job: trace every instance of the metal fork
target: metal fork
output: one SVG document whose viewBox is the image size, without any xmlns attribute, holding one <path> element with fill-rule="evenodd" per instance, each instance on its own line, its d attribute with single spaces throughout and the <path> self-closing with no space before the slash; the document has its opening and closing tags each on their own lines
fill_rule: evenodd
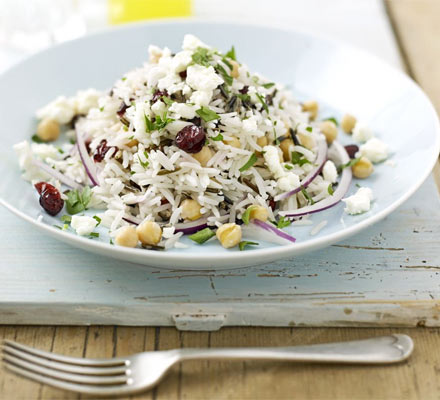
<svg viewBox="0 0 440 400">
<path fill-rule="evenodd" d="M 8 340 L 4 341 L 2 348 L 2 357 L 6 368 L 22 376 L 59 388 L 76 392 L 98 396 L 111 396 L 131 394 L 149 389 L 156 385 L 169 369 L 178 362 L 197 359 L 234 359 L 337 363 L 370 364 L 386 364 L 402 361 L 409 357 L 413 349 L 413 341 L 409 336 L 400 334 L 356 341 L 288 347 L 260 348 L 220 348 L 198 349 L 178 349 L 165 351 L 145 352 L 126 357 L 107 359 L 90 359 L 69 357 L 36 349 Z"/>
</svg>

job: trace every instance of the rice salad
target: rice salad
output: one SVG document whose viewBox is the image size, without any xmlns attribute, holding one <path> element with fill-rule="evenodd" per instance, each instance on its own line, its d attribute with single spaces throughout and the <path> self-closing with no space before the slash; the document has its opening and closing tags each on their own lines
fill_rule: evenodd
<svg viewBox="0 0 440 400">
<path fill-rule="evenodd" d="M 61 96 L 37 111 L 38 126 L 32 142 L 24 141 L 14 146 L 24 178 L 32 183 L 38 191 L 40 204 L 48 214 L 57 215 L 65 208 L 61 229 L 73 230 L 81 236 L 96 237 L 96 225 L 107 227 L 113 243 L 124 246 L 163 249 L 185 246 L 178 239 L 187 234 L 198 244 L 217 239 L 223 247 L 243 250 L 258 245 L 258 239 L 286 245 L 296 240 L 283 229 L 292 223 L 300 225 L 311 214 L 330 208 L 342 200 L 346 201 L 346 210 L 350 215 L 368 211 L 373 197 L 370 189 L 364 188 L 361 201 L 344 197 L 353 176 L 366 179 L 373 171 L 373 163 L 387 159 L 388 147 L 373 135 L 366 125 L 350 115 L 345 115 L 340 124 L 343 131 L 367 143 L 343 147 L 337 142 L 338 124 L 335 118 L 317 121 L 318 105 L 315 101 L 299 103 L 287 88 L 251 71 L 238 60 L 233 47 L 225 55 L 189 34 L 184 37 L 182 51 L 174 54 L 167 48 L 149 47 L 149 60 L 141 67 L 128 72 L 106 93 L 88 88 L 71 97 Z M 94 216 L 84 215 L 87 209 L 96 211 Z"/>
</svg>

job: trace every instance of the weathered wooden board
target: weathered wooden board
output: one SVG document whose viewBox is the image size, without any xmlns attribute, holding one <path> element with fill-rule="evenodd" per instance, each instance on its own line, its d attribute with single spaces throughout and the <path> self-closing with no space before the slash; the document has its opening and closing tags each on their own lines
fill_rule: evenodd
<svg viewBox="0 0 440 400">
<path fill-rule="evenodd" d="M 440 251 L 437 241 L 440 218 L 438 194 L 432 177 L 415 196 L 383 222 L 341 244 L 301 257 L 258 267 L 221 272 L 209 271 L 184 272 L 162 271 L 100 257 L 70 247 L 44 236 L 5 210 L 0 210 L 2 225 L 0 236 L 0 324 L 70 324 L 175 325 L 180 329 L 217 329 L 223 325 L 308 326 L 357 326 L 422 325 L 439 326 L 440 296 L 440 267 L 438 263 Z M 344 36 L 348 40 L 375 51 L 395 65 L 399 65 L 399 56 L 380 2 L 375 0 L 359 2 L 354 7 L 349 0 L 341 0 L 331 6 L 332 18 L 327 18 L 327 13 L 315 13 L 311 19 L 306 7 L 277 23 L 288 25 L 296 18 L 299 27 L 319 30 L 334 36 Z M 357 29 L 362 20 L 362 30 Z M 336 25 L 341 32 L 334 32 Z M 341 24 L 334 23 L 339 17 Z"/>
<path fill-rule="evenodd" d="M 134 325 L 175 325 L 180 329 L 217 329 L 225 325 L 295 326 L 346 326 L 421 325 L 440 326 L 440 274 L 438 237 L 440 222 L 438 193 L 434 182 L 431 178 L 410 200 L 385 220 L 347 241 L 307 255 L 262 266 L 226 271 L 166 271 L 118 261 L 76 250 L 42 235 L 4 210 L 0 211 L 3 227 L 11 227 L 2 233 L 0 269 L 0 322 L 6 324 L 111 324 Z"/>
</svg>

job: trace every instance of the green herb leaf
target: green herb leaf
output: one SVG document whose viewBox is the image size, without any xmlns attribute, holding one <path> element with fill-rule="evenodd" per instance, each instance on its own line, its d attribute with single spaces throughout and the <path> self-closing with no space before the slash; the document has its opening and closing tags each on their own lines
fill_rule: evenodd
<svg viewBox="0 0 440 400">
<path fill-rule="evenodd" d="M 65 223 L 62 228 L 63 231 L 67 230 L 69 226 L 69 224 Z"/>
<path fill-rule="evenodd" d="M 327 190 L 330 195 L 333 195 L 334 193 L 333 185 L 330 183 Z"/>
<path fill-rule="evenodd" d="M 253 153 L 250 157 L 248 161 L 238 170 L 241 172 L 243 172 L 250 168 L 256 163 L 257 159 L 257 157 L 255 153 Z"/>
<path fill-rule="evenodd" d="M 276 84 L 274 83 L 265 83 L 267 84 L 263 84 L 262 86 L 267 89 L 268 89 L 274 86 Z"/>
<path fill-rule="evenodd" d="M 175 102 L 172 99 L 167 96 L 162 96 L 161 98 L 164 103 L 168 106 L 170 106 Z"/>
<path fill-rule="evenodd" d="M 61 221 L 67 223 L 71 223 L 71 221 L 72 217 L 68 215 L 64 215 L 61 217 Z"/>
<path fill-rule="evenodd" d="M 36 143 L 44 143 L 44 141 L 36 134 L 34 134 L 31 138 L 32 141 Z"/>
<path fill-rule="evenodd" d="M 125 77 L 122 77 L 121 80 L 124 81 L 128 78 Z"/>
<path fill-rule="evenodd" d="M 104 110 L 104 106 L 103 106 L 99 108 L 100 112 L 103 112 Z"/>
<path fill-rule="evenodd" d="M 69 140 L 70 144 L 75 144 L 76 142 L 76 140 L 72 138 L 70 139 Z"/>
<path fill-rule="evenodd" d="M 292 164 L 299 164 L 297 165 L 302 166 L 305 164 L 311 163 L 302 153 L 295 151 L 294 150 L 291 154 L 291 160 Z"/>
<path fill-rule="evenodd" d="M 245 225 L 248 225 L 250 221 L 250 215 L 253 210 L 259 206 L 256 205 L 250 205 L 245 211 L 242 216 L 242 220 Z"/>
<path fill-rule="evenodd" d="M 293 168 L 293 166 L 289 164 L 284 164 L 284 167 L 288 170 L 292 170 Z"/>
<path fill-rule="evenodd" d="M 215 235 L 215 232 L 211 230 L 211 229 L 207 227 L 189 236 L 189 240 L 190 239 L 199 244 L 203 244 L 204 243 Z"/>
<path fill-rule="evenodd" d="M 348 167 L 352 167 L 353 166 L 359 162 L 360 158 L 356 158 L 352 159 L 348 162 L 344 164 L 338 166 L 337 169 L 338 173 L 339 173 L 344 169 Z"/>
<path fill-rule="evenodd" d="M 242 100 L 244 102 L 249 102 L 251 100 L 250 95 L 246 94 L 244 94 L 238 93 L 240 94 L 236 94 L 235 96 Z"/>
<path fill-rule="evenodd" d="M 228 67 L 232 72 L 233 67 L 231 63 L 228 61 L 226 57 L 223 57 L 222 60 L 224 64 L 228 66 Z"/>
<path fill-rule="evenodd" d="M 164 128 L 169 123 L 174 121 L 175 120 L 167 117 L 167 112 L 165 112 L 163 116 L 156 115 L 154 120 L 150 120 L 148 116 L 144 114 L 145 123 L 146 127 L 146 131 L 147 133 L 151 133 L 153 131 L 158 131 Z"/>
<path fill-rule="evenodd" d="M 97 225 L 95 226 L 99 226 L 102 220 L 101 219 L 101 218 L 95 215 L 95 216 L 92 217 L 97 221 Z"/>
<path fill-rule="evenodd" d="M 212 60 L 212 56 L 209 51 L 209 49 L 201 47 L 198 47 L 195 51 L 192 56 L 192 59 L 195 64 L 198 64 L 203 66 L 208 67 L 210 66 L 209 62 Z"/>
<path fill-rule="evenodd" d="M 200 116 L 205 122 L 208 122 L 214 120 L 220 119 L 220 116 L 216 113 L 207 107 L 203 106 L 198 110 L 197 109 L 196 114 Z"/>
<path fill-rule="evenodd" d="M 302 187 L 301 192 L 307 200 L 312 206 L 315 203 L 311 196 L 304 187 L 303 189 Z"/>
<path fill-rule="evenodd" d="M 309 126 L 305 128 L 307 130 L 305 131 L 312 132 L 313 130 L 314 129 L 310 126 Z"/>
<path fill-rule="evenodd" d="M 65 201 L 66 207 L 67 212 L 72 215 L 77 214 L 87 209 L 87 207 L 91 199 L 92 193 L 90 187 L 86 186 L 81 192 L 78 190 L 71 190 L 67 192 L 67 200 Z"/>
<path fill-rule="evenodd" d="M 227 72 L 222 65 L 218 64 L 213 68 L 223 77 L 223 78 L 226 84 L 227 83 L 228 85 L 232 85 L 233 81 L 233 79 Z"/>
<path fill-rule="evenodd" d="M 113 238 L 110 238 L 109 243 L 110 245 L 114 245 L 114 243 L 112 239 Z"/>
<path fill-rule="evenodd" d="M 337 126 L 339 126 L 339 124 L 335 117 L 330 117 L 323 120 L 326 121 L 331 121 Z"/>
<path fill-rule="evenodd" d="M 147 151 L 144 151 L 143 153 L 146 159 L 146 161 L 144 162 L 141 160 L 139 156 L 138 157 L 139 164 L 145 169 L 149 166 L 149 162 L 147 161 L 148 159 L 148 155 Z"/>
<path fill-rule="evenodd" d="M 281 229 L 286 227 L 290 225 L 291 225 L 291 221 L 283 216 L 281 216 L 277 222 L 276 224 L 277 228 Z"/>
<path fill-rule="evenodd" d="M 60 154 L 64 154 L 64 152 L 61 148 L 57 147 L 57 150 Z"/>
<path fill-rule="evenodd" d="M 233 45 L 230 50 L 225 54 L 225 57 L 227 57 L 235 61 L 236 61 L 236 57 L 235 48 Z"/>
<path fill-rule="evenodd" d="M 264 98 L 261 94 L 257 93 L 256 94 L 257 98 L 258 98 L 262 105 L 264 110 L 268 113 L 269 113 L 268 107 Z"/>
<path fill-rule="evenodd" d="M 91 232 L 89 235 L 89 237 L 93 238 L 97 238 L 99 237 L 99 233 L 95 232 Z"/>
<path fill-rule="evenodd" d="M 239 247 L 240 251 L 244 251 L 246 247 L 246 246 L 259 245 L 259 243 L 250 241 L 242 241 L 239 243 Z"/>
<path fill-rule="evenodd" d="M 214 141 L 221 141 L 223 140 L 223 136 L 220 132 L 217 136 L 213 137 L 210 138 Z"/>
<path fill-rule="evenodd" d="M 146 128 L 146 132 L 149 133 L 153 131 L 154 129 L 154 124 L 145 113 L 144 115 L 145 122 Z"/>
</svg>

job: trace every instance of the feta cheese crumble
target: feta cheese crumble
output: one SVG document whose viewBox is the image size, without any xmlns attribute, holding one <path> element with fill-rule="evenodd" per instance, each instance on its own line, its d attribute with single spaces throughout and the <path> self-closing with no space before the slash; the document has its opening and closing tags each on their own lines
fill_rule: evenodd
<svg viewBox="0 0 440 400">
<path fill-rule="evenodd" d="M 373 199 L 373 193 L 371 189 L 365 187 L 361 187 L 355 194 L 346 198 L 341 200 L 347 205 L 344 209 L 345 212 L 352 215 L 360 214 L 369 211 L 371 206 L 371 202 Z"/>
<path fill-rule="evenodd" d="M 86 216 L 81 216 L 74 215 L 72 218 L 71 223 L 71 227 L 75 230 L 78 235 L 85 236 L 90 235 L 96 226 L 98 222 L 94 218 Z"/>
<path fill-rule="evenodd" d="M 358 121 L 355 125 L 354 130 L 353 128 L 352 135 L 354 140 L 360 142 L 365 142 L 373 137 L 373 132 L 365 123 Z"/>
<path fill-rule="evenodd" d="M 334 163 L 330 160 L 329 160 L 324 164 L 322 173 L 325 180 L 330 182 L 334 184 L 337 180 L 338 176 L 337 169 Z"/>
<path fill-rule="evenodd" d="M 385 143 L 380 140 L 376 138 L 370 138 L 365 144 L 361 145 L 359 151 L 356 155 L 357 157 L 364 156 L 370 160 L 371 162 L 376 163 L 383 161 L 388 158 L 388 147 Z"/>
</svg>

